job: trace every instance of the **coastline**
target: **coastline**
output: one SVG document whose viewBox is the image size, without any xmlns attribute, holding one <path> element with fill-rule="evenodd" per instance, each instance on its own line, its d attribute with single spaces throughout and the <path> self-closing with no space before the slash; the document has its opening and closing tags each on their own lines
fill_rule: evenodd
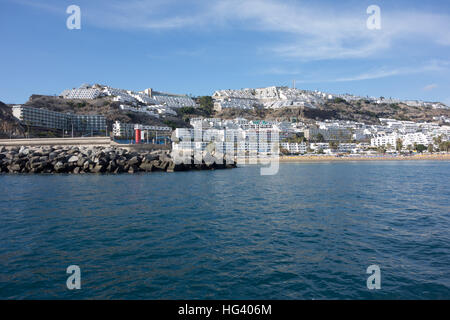
<svg viewBox="0 0 450 320">
<path fill-rule="evenodd" d="M 450 161 L 450 153 L 445 154 L 420 154 L 405 156 L 393 156 L 389 155 L 371 156 L 346 156 L 338 157 L 329 155 L 321 156 L 282 156 L 279 158 L 279 162 L 319 162 L 342 161 L 406 161 L 412 161 L 429 160 Z"/>
</svg>

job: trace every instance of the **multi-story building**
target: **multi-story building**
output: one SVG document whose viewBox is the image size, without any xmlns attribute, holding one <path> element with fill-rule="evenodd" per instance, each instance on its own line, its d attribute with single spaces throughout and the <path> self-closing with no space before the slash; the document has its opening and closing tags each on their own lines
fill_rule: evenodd
<svg viewBox="0 0 450 320">
<path fill-rule="evenodd" d="M 14 116 L 27 126 L 38 127 L 49 129 L 64 130 L 74 130 L 75 132 L 88 133 L 96 133 L 106 131 L 106 120 L 104 116 L 100 115 L 79 115 L 68 113 L 57 112 L 49 110 L 18 105 L 12 108 Z"/>
<path fill-rule="evenodd" d="M 171 128 L 162 126 L 143 125 L 139 124 L 125 123 L 117 121 L 113 124 L 113 135 L 116 137 L 123 137 L 127 138 L 134 137 L 135 132 L 135 128 L 137 127 L 143 131 L 145 132 L 146 131 L 155 132 L 163 134 L 168 134 L 171 132 Z"/>
<path fill-rule="evenodd" d="M 194 150 L 201 151 L 212 143 L 215 145 L 215 149 L 225 153 L 233 152 L 235 154 L 248 154 L 252 156 L 258 156 L 278 153 L 279 139 L 279 131 L 276 129 L 245 129 L 241 128 L 235 129 L 219 129 L 199 127 L 195 127 L 194 129 L 182 128 L 175 129 L 174 136 L 178 140 L 173 143 L 173 150 L 185 150 L 191 152 Z"/>
<path fill-rule="evenodd" d="M 307 153 L 307 145 L 305 142 L 299 143 L 293 143 L 285 142 L 281 142 L 280 144 L 280 148 L 282 148 L 288 151 L 292 154 L 303 154 Z"/>
<path fill-rule="evenodd" d="M 395 132 L 388 135 L 378 135 L 371 139 L 371 147 L 378 147 L 383 146 L 385 147 L 390 146 L 395 149 L 398 139 L 401 140 L 403 148 L 405 148 L 408 146 L 412 146 L 415 144 L 419 145 L 420 144 L 427 146 L 433 143 L 433 136 L 425 134 L 421 132 L 404 134 L 399 134 Z"/>
<path fill-rule="evenodd" d="M 65 90 L 59 95 L 66 99 L 93 99 L 97 98 L 101 95 L 101 91 L 97 89 L 89 88 L 78 88 L 80 89 L 75 89 Z"/>
<path fill-rule="evenodd" d="M 304 134 L 305 138 L 311 141 L 317 141 L 320 134 L 324 139 L 326 141 L 346 141 L 351 140 L 353 135 L 351 130 L 347 128 L 332 127 L 325 129 L 315 128 L 311 128 L 305 129 Z"/>
</svg>

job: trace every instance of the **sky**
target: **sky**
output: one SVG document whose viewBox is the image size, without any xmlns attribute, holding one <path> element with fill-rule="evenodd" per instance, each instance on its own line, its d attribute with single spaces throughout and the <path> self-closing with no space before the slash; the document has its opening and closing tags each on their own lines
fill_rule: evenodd
<svg viewBox="0 0 450 320">
<path fill-rule="evenodd" d="M 444 102 L 450 106 L 450 1 L 385 0 L 313 1 L 277 0 L 130 0 L 126 1 L 110 0 L 0 0 L 0 101 L 7 103 L 24 103 L 31 94 L 58 94 L 65 89 L 77 87 L 84 83 L 98 83 L 131 90 L 150 88 L 160 91 L 195 95 L 212 95 L 215 90 L 265 87 L 270 86 L 292 86 L 295 79 L 297 88 L 335 93 L 350 93 L 363 96 L 388 97 Z M 66 10 L 71 5 L 79 6 L 81 13 L 81 29 L 68 29 L 66 22 L 70 15 Z M 368 29 L 367 22 L 373 14 L 366 11 L 371 4 L 380 7 L 380 29 Z"/>
</svg>

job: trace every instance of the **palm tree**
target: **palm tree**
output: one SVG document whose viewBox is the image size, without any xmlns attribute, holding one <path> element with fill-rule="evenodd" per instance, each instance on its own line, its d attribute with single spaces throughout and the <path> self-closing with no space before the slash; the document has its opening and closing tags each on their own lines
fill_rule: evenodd
<svg viewBox="0 0 450 320">
<path fill-rule="evenodd" d="M 403 146 L 403 144 L 402 139 L 398 138 L 396 141 L 396 150 L 400 152 Z"/>
<path fill-rule="evenodd" d="M 317 136 L 317 141 L 320 142 L 324 142 L 325 140 L 322 134 L 320 133 L 318 133 Z"/>
<path fill-rule="evenodd" d="M 386 148 L 383 146 L 379 146 L 377 149 L 379 153 L 385 154 L 386 152 Z"/>
</svg>

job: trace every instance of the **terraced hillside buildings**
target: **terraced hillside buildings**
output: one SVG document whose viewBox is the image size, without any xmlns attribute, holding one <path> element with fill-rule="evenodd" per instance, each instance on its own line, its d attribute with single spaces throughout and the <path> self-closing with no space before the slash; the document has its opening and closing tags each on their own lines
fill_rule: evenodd
<svg viewBox="0 0 450 320">
<path fill-rule="evenodd" d="M 333 97 L 318 91 L 309 91 L 285 87 L 274 87 L 252 89 L 230 90 L 223 90 L 215 91 L 212 97 L 215 101 L 214 106 L 215 110 L 220 111 L 223 109 L 229 108 L 250 109 L 257 106 L 275 109 L 285 107 L 304 107 L 315 108 L 315 105 L 323 103 L 326 99 L 330 99 Z"/>
<path fill-rule="evenodd" d="M 448 109 L 449 107 L 442 103 L 436 102 L 428 102 L 416 100 L 402 100 L 398 99 L 381 97 L 377 98 L 373 97 L 364 97 L 348 94 L 332 94 L 319 91 L 312 91 L 286 87 L 271 86 L 271 87 L 253 89 L 249 88 L 234 90 L 221 90 L 215 91 L 213 95 L 214 102 L 214 108 L 217 112 L 227 108 L 248 109 L 252 109 L 255 107 L 260 107 L 270 109 L 277 109 L 287 107 L 302 107 L 315 108 L 319 105 L 321 105 L 327 101 L 339 99 L 348 102 L 354 102 L 360 100 L 364 100 L 376 104 L 391 104 L 402 103 L 409 106 L 418 107 L 425 107 L 437 109 Z"/>
<path fill-rule="evenodd" d="M 65 90 L 59 95 L 66 99 L 95 99 L 101 97 L 112 97 L 113 101 L 122 102 L 121 108 L 130 110 L 134 109 L 139 112 L 146 112 L 150 115 L 155 115 L 163 113 L 176 114 L 172 109 L 175 109 L 183 107 L 195 107 L 196 105 L 195 101 L 190 97 L 186 95 L 182 95 L 160 92 L 154 90 L 150 88 L 140 91 L 134 91 L 130 90 L 113 88 L 108 86 L 96 84 L 94 85 L 84 84 L 79 87 L 80 88 Z M 148 112 L 151 108 L 154 112 Z"/>
<path fill-rule="evenodd" d="M 384 147 L 385 151 L 396 152 L 413 150 L 418 144 L 434 150 L 440 150 L 438 140 L 448 141 L 450 137 L 450 125 L 441 125 L 436 122 L 415 122 L 381 118 L 379 125 L 374 125 L 344 120 L 335 120 L 315 121 L 314 125 L 300 122 L 255 120 L 249 120 L 242 118 L 229 119 L 211 118 L 192 118 L 190 123 L 193 129 L 182 128 L 176 129 L 174 133 L 175 139 L 173 143 L 173 150 L 192 152 L 196 150 L 203 151 L 210 147 L 211 143 L 216 143 L 215 149 L 225 153 L 229 147 L 236 152 L 259 154 L 267 154 L 273 151 L 270 143 L 279 143 L 279 151 L 294 154 L 317 153 L 333 154 L 338 153 L 352 153 L 356 154 L 377 153 L 380 147 Z"/>
</svg>

